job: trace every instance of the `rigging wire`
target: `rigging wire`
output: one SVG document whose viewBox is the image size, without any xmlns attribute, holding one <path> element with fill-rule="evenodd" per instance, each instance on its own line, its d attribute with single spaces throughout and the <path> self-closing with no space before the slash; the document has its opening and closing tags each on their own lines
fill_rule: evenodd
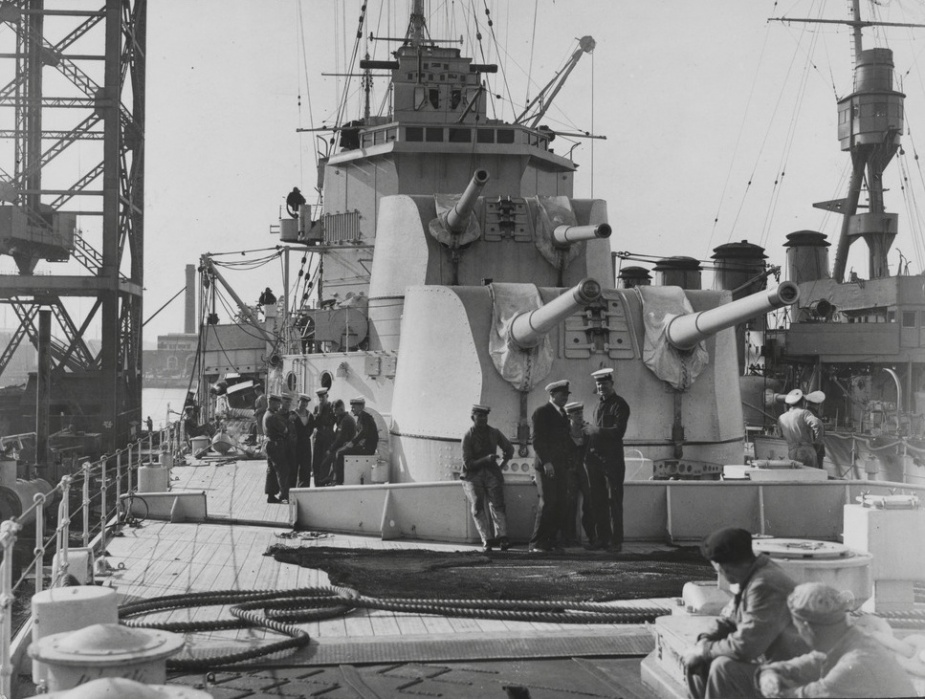
<svg viewBox="0 0 925 699">
<path fill-rule="evenodd" d="M 805 95 L 812 64 L 812 55 L 820 32 L 811 32 L 810 50 L 806 57 L 806 61 L 802 70 L 797 95 L 785 139 L 784 146 L 777 170 L 772 197 L 766 215 L 760 242 L 761 246 L 766 246 L 775 212 L 779 203 L 788 161 L 796 133 L 796 127 L 805 99 Z"/>
</svg>

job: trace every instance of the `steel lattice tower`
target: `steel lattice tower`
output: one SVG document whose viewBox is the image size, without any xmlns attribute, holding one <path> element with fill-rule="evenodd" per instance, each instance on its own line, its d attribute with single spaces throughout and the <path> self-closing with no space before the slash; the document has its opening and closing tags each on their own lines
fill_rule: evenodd
<svg viewBox="0 0 925 699">
<path fill-rule="evenodd" d="M 14 337 L 0 356 L 0 374 L 23 339 L 38 343 L 37 317 L 40 307 L 52 310 L 55 322 L 50 350 L 53 380 L 50 401 L 53 419 L 90 432 L 101 432 L 106 449 L 125 443 L 133 424 L 141 421 L 141 397 L 146 0 L 16 0 L 0 3 L 0 169 L 0 253 L 12 256 L 20 273 L 0 276 L 0 301 L 10 306 L 20 321 Z M 85 338 L 98 331 L 102 343 L 93 349 Z"/>
</svg>

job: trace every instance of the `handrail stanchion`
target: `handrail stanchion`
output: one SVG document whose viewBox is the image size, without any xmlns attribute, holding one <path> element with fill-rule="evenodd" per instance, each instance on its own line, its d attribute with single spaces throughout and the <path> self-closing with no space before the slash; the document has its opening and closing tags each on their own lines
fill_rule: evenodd
<svg viewBox="0 0 925 699">
<path fill-rule="evenodd" d="M 35 529 L 36 533 L 35 536 L 36 546 L 34 550 L 34 564 L 35 571 L 34 594 L 42 592 L 44 584 L 44 507 L 46 500 L 46 495 L 43 493 L 36 493 L 33 499 L 36 505 L 35 514 L 36 522 Z"/>
<path fill-rule="evenodd" d="M 132 450 L 130 444 L 126 451 L 128 459 L 127 468 L 127 491 L 130 495 L 133 491 L 132 478 Z"/>
<path fill-rule="evenodd" d="M 52 582 L 52 587 L 57 587 L 59 581 L 66 579 L 68 572 L 69 520 L 69 493 L 72 476 L 64 476 L 61 481 L 62 489 L 62 500 L 59 506 L 59 516 L 57 532 L 58 536 L 57 542 L 59 567 L 58 576 Z"/>
<path fill-rule="evenodd" d="M 122 503 L 121 498 L 122 492 L 121 488 L 122 480 L 122 452 L 121 450 L 116 453 L 116 510 L 118 516 Z"/>
<path fill-rule="evenodd" d="M 106 530 L 108 518 L 107 505 L 107 490 L 106 463 L 108 458 L 104 453 L 100 460 L 101 473 L 100 476 L 100 497 L 101 501 L 100 530 L 100 539 L 99 550 L 103 553 L 106 549 Z"/>
<path fill-rule="evenodd" d="M 15 599 L 12 590 L 13 551 L 17 532 L 21 525 L 12 520 L 8 520 L 0 523 L 0 544 L 2 548 L 3 558 L 0 564 L 0 695 L 7 697 L 12 696 L 11 688 L 13 671 L 11 657 L 12 635 L 12 605 Z"/>
<path fill-rule="evenodd" d="M 82 494 L 82 544 L 85 549 L 89 544 L 90 508 L 90 461 L 85 461 L 82 466 L 83 475 Z"/>
</svg>

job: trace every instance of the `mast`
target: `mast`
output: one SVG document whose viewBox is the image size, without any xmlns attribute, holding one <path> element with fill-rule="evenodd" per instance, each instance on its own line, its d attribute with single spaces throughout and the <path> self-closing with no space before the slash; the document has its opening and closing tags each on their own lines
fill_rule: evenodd
<svg viewBox="0 0 925 699">
<path fill-rule="evenodd" d="M 859 0 L 852 0 L 852 20 L 836 20 L 771 18 L 776 21 L 845 24 L 852 27 L 855 53 L 855 64 L 853 92 L 838 101 L 838 136 L 842 150 L 851 154 L 852 173 L 846 198 L 839 200 L 816 203 L 816 207 L 840 213 L 843 217 L 832 276 L 836 282 L 843 283 L 850 244 L 862 237 L 868 246 L 869 275 L 872 280 L 889 276 L 887 254 L 897 231 L 898 215 L 885 210 L 883 192 L 883 172 L 899 148 L 904 121 L 904 94 L 893 89 L 893 59 L 891 50 L 883 48 L 863 49 L 862 28 L 872 26 L 923 27 L 917 24 L 864 21 L 860 18 Z M 859 214 L 861 192 L 866 181 L 868 195 L 867 212 Z"/>
</svg>

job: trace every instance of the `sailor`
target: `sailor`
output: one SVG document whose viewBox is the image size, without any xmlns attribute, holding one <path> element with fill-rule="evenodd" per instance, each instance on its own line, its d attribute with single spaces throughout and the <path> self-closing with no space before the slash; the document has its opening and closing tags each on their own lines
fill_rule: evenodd
<svg viewBox="0 0 925 699">
<path fill-rule="evenodd" d="M 365 399 L 361 397 L 356 397 L 350 400 L 351 412 L 356 420 L 356 433 L 352 438 L 337 450 L 337 471 L 341 483 L 343 482 L 344 464 L 344 456 L 349 455 L 370 455 L 375 454 L 378 447 L 379 435 L 375 420 L 372 415 L 365 410 Z"/>
<path fill-rule="evenodd" d="M 327 484 L 338 485 L 343 485 L 344 480 L 343 463 L 342 457 L 339 453 L 340 449 L 352 441 L 356 434 L 356 420 L 351 414 L 347 412 L 343 400 L 338 399 L 333 402 L 333 407 L 336 424 L 333 441 L 329 448 L 325 459 L 327 471 L 332 474 Z"/>
<path fill-rule="evenodd" d="M 315 486 L 325 485 L 331 479 L 330 468 L 324 463 L 329 449 L 334 440 L 334 432 L 336 421 L 332 403 L 328 399 L 329 389 L 323 387 L 315 390 L 318 403 L 313 410 L 315 429 L 314 445 L 312 469 Z"/>
<path fill-rule="evenodd" d="M 254 388 L 257 395 L 254 402 L 254 417 L 256 424 L 256 434 L 263 437 L 263 417 L 266 412 L 268 405 L 268 400 L 261 383 L 256 383 Z"/>
<path fill-rule="evenodd" d="M 312 473 L 312 445 L 311 438 L 315 428 L 315 419 L 313 413 L 307 408 L 312 398 L 307 394 L 301 392 L 298 396 L 298 406 L 289 414 L 289 429 L 293 436 L 294 450 L 294 459 L 290 473 L 290 487 L 309 487 Z"/>
<path fill-rule="evenodd" d="M 825 428 L 822 419 L 822 404 L 826 398 L 825 392 L 818 390 L 804 395 L 805 407 L 815 416 L 819 434 L 819 438 L 815 446 L 818 467 L 823 469 L 823 461 L 825 454 Z"/>
<path fill-rule="evenodd" d="M 707 632 L 699 635 L 696 644 L 682 651 L 681 658 L 686 670 L 690 695 L 694 699 L 717 697 L 758 697 L 756 675 L 760 662 L 785 660 L 801 655 L 808 650 L 793 624 L 787 605 L 787 597 L 796 585 L 779 565 L 764 554 L 754 555 L 751 532 L 737 528 L 724 528 L 710 534 L 701 541 L 701 553 L 730 585 L 737 585 L 739 590 Z"/>
<path fill-rule="evenodd" d="M 804 395 L 801 389 L 794 389 L 785 396 L 785 402 L 790 408 L 778 418 L 778 423 L 781 434 L 788 444 L 788 458 L 809 467 L 817 467 L 816 445 L 822 443 L 821 422 L 808 410 L 802 406 Z"/>
<path fill-rule="evenodd" d="M 197 436 L 201 433 L 198 422 L 195 415 L 195 408 L 191 405 L 187 405 L 184 409 L 183 427 L 187 440 Z"/>
<path fill-rule="evenodd" d="M 529 544 L 529 551 L 548 552 L 557 549 L 561 551 L 557 540 L 564 523 L 564 513 L 570 457 L 573 452 L 568 420 L 564 408 L 570 394 L 569 381 L 561 380 L 548 384 L 545 388 L 549 400 L 532 413 L 534 457 L 534 480 L 539 498 L 533 532 Z"/>
<path fill-rule="evenodd" d="M 470 510 L 485 551 L 491 551 L 495 545 L 506 551 L 510 546 L 507 534 L 507 526 L 503 487 L 504 480 L 502 470 L 514 455 L 514 447 L 501 431 L 487 424 L 490 407 L 476 404 L 472 406 L 471 417 L 473 424 L 462 438 L 463 471 L 460 477 L 465 493 L 470 505 Z M 498 453 L 499 448 L 502 453 L 500 464 Z"/>
<path fill-rule="evenodd" d="M 788 607 L 799 635 L 812 647 L 812 652 L 796 658 L 766 664 L 758 670 L 757 683 L 764 697 L 796 696 L 817 697 L 911 697 L 916 695 L 913 684 L 891 650 L 850 623 L 847 614 L 854 602 L 852 595 L 818 582 L 809 582 L 797 586 L 788 598 Z"/>
<path fill-rule="evenodd" d="M 288 427 L 287 420 L 281 415 L 282 397 L 278 394 L 270 394 L 268 401 L 268 408 L 263 420 L 263 427 L 267 440 L 266 446 L 268 461 L 267 475 L 265 485 L 265 491 L 268 503 L 283 503 L 288 502 L 289 490 L 289 470 Z"/>
<path fill-rule="evenodd" d="M 306 205 L 306 199 L 301 193 L 298 187 L 294 187 L 292 191 L 287 195 L 286 202 L 287 211 L 293 219 L 299 217 L 300 206 Z M 311 209 L 305 208 L 306 218 L 310 218 L 309 210 Z"/>
<path fill-rule="evenodd" d="M 604 539 L 603 533 L 597 532 L 596 521 L 592 509 L 592 494 L 587 469 L 585 468 L 586 424 L 584 417 L 584 406 L 582 402 L 574 401 L 566 404 L 564 408 L 569 421 L 569 434 L 571 443 L 569 459 L 570 463 L 569 470 L 574 473 L 577 487 L 581 502 L 581 518 L 582 528 L 589 543 Z M 566 532 L 574 530 L 578 507 L 578 499 L 569 491 L 566 497 L 565 515 L 566 519 Z M 567 529 L 570 522 L 572 530 Z"/>
<path fill-rule="evenodd" d="M 630 415 L 630 408 L 627 402 L 615 392 L 614 385 L 613 368 L 604 368 L 592 373 L 600 399 L 594 409 L 592 422 L 586 426 L 586 439 L 585 466 L 588 472 L 589 485 L 592 496 L 591 506 L 598 538 L 590 543 L 588 549 L 618 552 L 622 550 L 623 536 L 623 496 L 625 472 L 623 441 Z"/>
</svg>

